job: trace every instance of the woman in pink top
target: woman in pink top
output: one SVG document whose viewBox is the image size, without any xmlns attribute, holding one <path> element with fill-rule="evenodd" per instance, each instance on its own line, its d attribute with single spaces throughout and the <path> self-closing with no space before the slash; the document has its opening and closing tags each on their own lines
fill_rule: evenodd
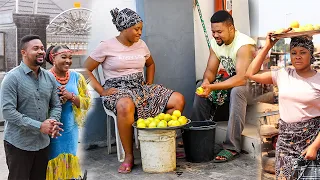
<svg viewBox="0 0 320 180">
<path fill-rule="evenodd" d="M 260 68 L 266 56 L 269 51 L 277 41 L 271 39 L 270 32 L 266 39 L 266 44 L 265 46 L 252 62 L 247 71 L 247 76 L 254 81 L 264 84 L 274 84 L 278 86 L 279 90 L 279 110 L 280 114 L 279 127 L 279 135 L 276 147 L 276 175 L 277 179 L 291 179 L 293 164 L 293 160 L 297 158 L 301 155 L 307 160 L 311 160 L 320 159 L 320 155 L 319 151 L 320 145 L 320 137 L 319 133 L 320 123 L 320 73 L 319 73 L 311 68 L 311 64 L 315 58 L 313 57 L 314 47 L 313 42 L 307 37 L 292 37 L 290 44 L 290 55 L 292 64 L 295 68 L 284 68 L 276 70 L 267 70 L 261 71 Z"/>
<path fill-rule="evenodd" d="M 134 162 L 132 142 L 133 136 L 133 131 L 132 126 L 133 122 L 139 118 L 143 118 L 154 117 L 161 112 L 171 113 L 175 110 L 183 111 L 185 102 L 183 95 L 166 88 L 161 85 L 153 84 L 155 69 L 155 65 L 149 50 L 144 41 L 140 39 L 142 32 L 143 22 L 137 13 L 127 8 L 120 11 L 117 9 L 112 10 L 113 22 L 121 35 L 106 41 L 102 41 L 87 59 L 84 66 L 87 68 L 91 81 L 91 85 L 104 99 L 104 104 L 106 108 L 111 110 L 117 115 L 118 123 L 118 128 L 121 140 L 125 153 L 125 157 L 124 162 L 119 166 L 118 173 L 130 173 Z M 101 62 L 106 80 L 102 87 L 93 75 L 92 71 L 97 68 Z M 143 73 L 144 67 L 146 67 L 146 77 L 145 79 Z"/>
</svg>

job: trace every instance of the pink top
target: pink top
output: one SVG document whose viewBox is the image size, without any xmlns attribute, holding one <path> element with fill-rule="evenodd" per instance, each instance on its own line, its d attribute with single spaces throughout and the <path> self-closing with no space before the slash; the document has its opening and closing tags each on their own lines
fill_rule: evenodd
<svg viewBox="0 0 320 180">
<path fill-rule="evenodd" d="M 106 80 L 111 78 L 115 78 L 125 76 L 133 73 L 142 72 L 144 68 L 146 61 L 150 56 L 150 52 L 147 46 L 144 41 L 140 39 L 137 43 L 135 43 L 129 47 L 122 44 L 115 37 L 106 41 L 102 41 L 95 50 L 91 53 L 90 57 L 96 61 L 102 63 L 103 72 Z"/>
<path fill-rule="evenodd" d="M 272 75 L 273 83 L 277 85 L 279 90 L 279 108 L 280 118 L 287 123 L 296 122 L 307 120 L 315 117 L 320 116 L 320 73 L 318 72 L 313 76 L 308 78 L 304 78 L 300 76 L 296 73 L 295 69 L 287 68 L 286 69 L 282 68 L 277 70 L 272 70 Z"/>
</svg>

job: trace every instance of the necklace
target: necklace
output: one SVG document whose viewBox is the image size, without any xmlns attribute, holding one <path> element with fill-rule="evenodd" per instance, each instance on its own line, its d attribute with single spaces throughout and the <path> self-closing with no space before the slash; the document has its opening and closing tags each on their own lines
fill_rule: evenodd
<svg viewBox="0 0 320 180">
<path fill-rule="evenodd" d="M 58 77 L 54 71 L 52 67 L 50 70 L 50 71 L 55 77 L 58 82 L 62 85 L 64 85 L 68 83 L 70 76 L 69 71 L 66 72 L 66 76 L 64 77 Z"/>
</svg>

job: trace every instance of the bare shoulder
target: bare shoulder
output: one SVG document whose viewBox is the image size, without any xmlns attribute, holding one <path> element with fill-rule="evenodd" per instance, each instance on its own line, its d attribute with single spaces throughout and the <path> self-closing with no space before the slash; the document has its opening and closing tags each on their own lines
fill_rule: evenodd
<svg viewBox="0 0 320 180">
<path fill-rule="evenodd" d="M 252 59 L 253 61 L 253 59 L 256 55 L 256 46 L 252 44 L 247 44 L 242 46 L 238 49 L 237 53 L 237 57 L 244 58 L 246 57 Z"/>
<path fill-rule="evenodd" d="M 255 52 L 256 50 L 256 45 L 251 44 L 247 44 L 242 46 L 238 49 L 237 54 L 252 52 Z"/>
</svg>

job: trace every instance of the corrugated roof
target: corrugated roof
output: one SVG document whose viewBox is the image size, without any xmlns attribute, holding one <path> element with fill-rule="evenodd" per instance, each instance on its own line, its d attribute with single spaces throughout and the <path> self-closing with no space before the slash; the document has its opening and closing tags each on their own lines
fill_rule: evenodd
<svg viewBox="0 0 320 180">
<path fill-rule="evenodd" d="M 51 20 L 63 11 L 63 9 L 62 9 L 52 1 L 50 0 L 39 0 L 38 3 L 38 12 L 36 13 L 40 14 L 49 15 Z M 0 13 L 16 12 L 16 8 L 15 6 L 16 0 L 0 0 Z M 19 3 L 19 13 L 33 14 L 33 0 L 20 0 Z"/>
</svg>

